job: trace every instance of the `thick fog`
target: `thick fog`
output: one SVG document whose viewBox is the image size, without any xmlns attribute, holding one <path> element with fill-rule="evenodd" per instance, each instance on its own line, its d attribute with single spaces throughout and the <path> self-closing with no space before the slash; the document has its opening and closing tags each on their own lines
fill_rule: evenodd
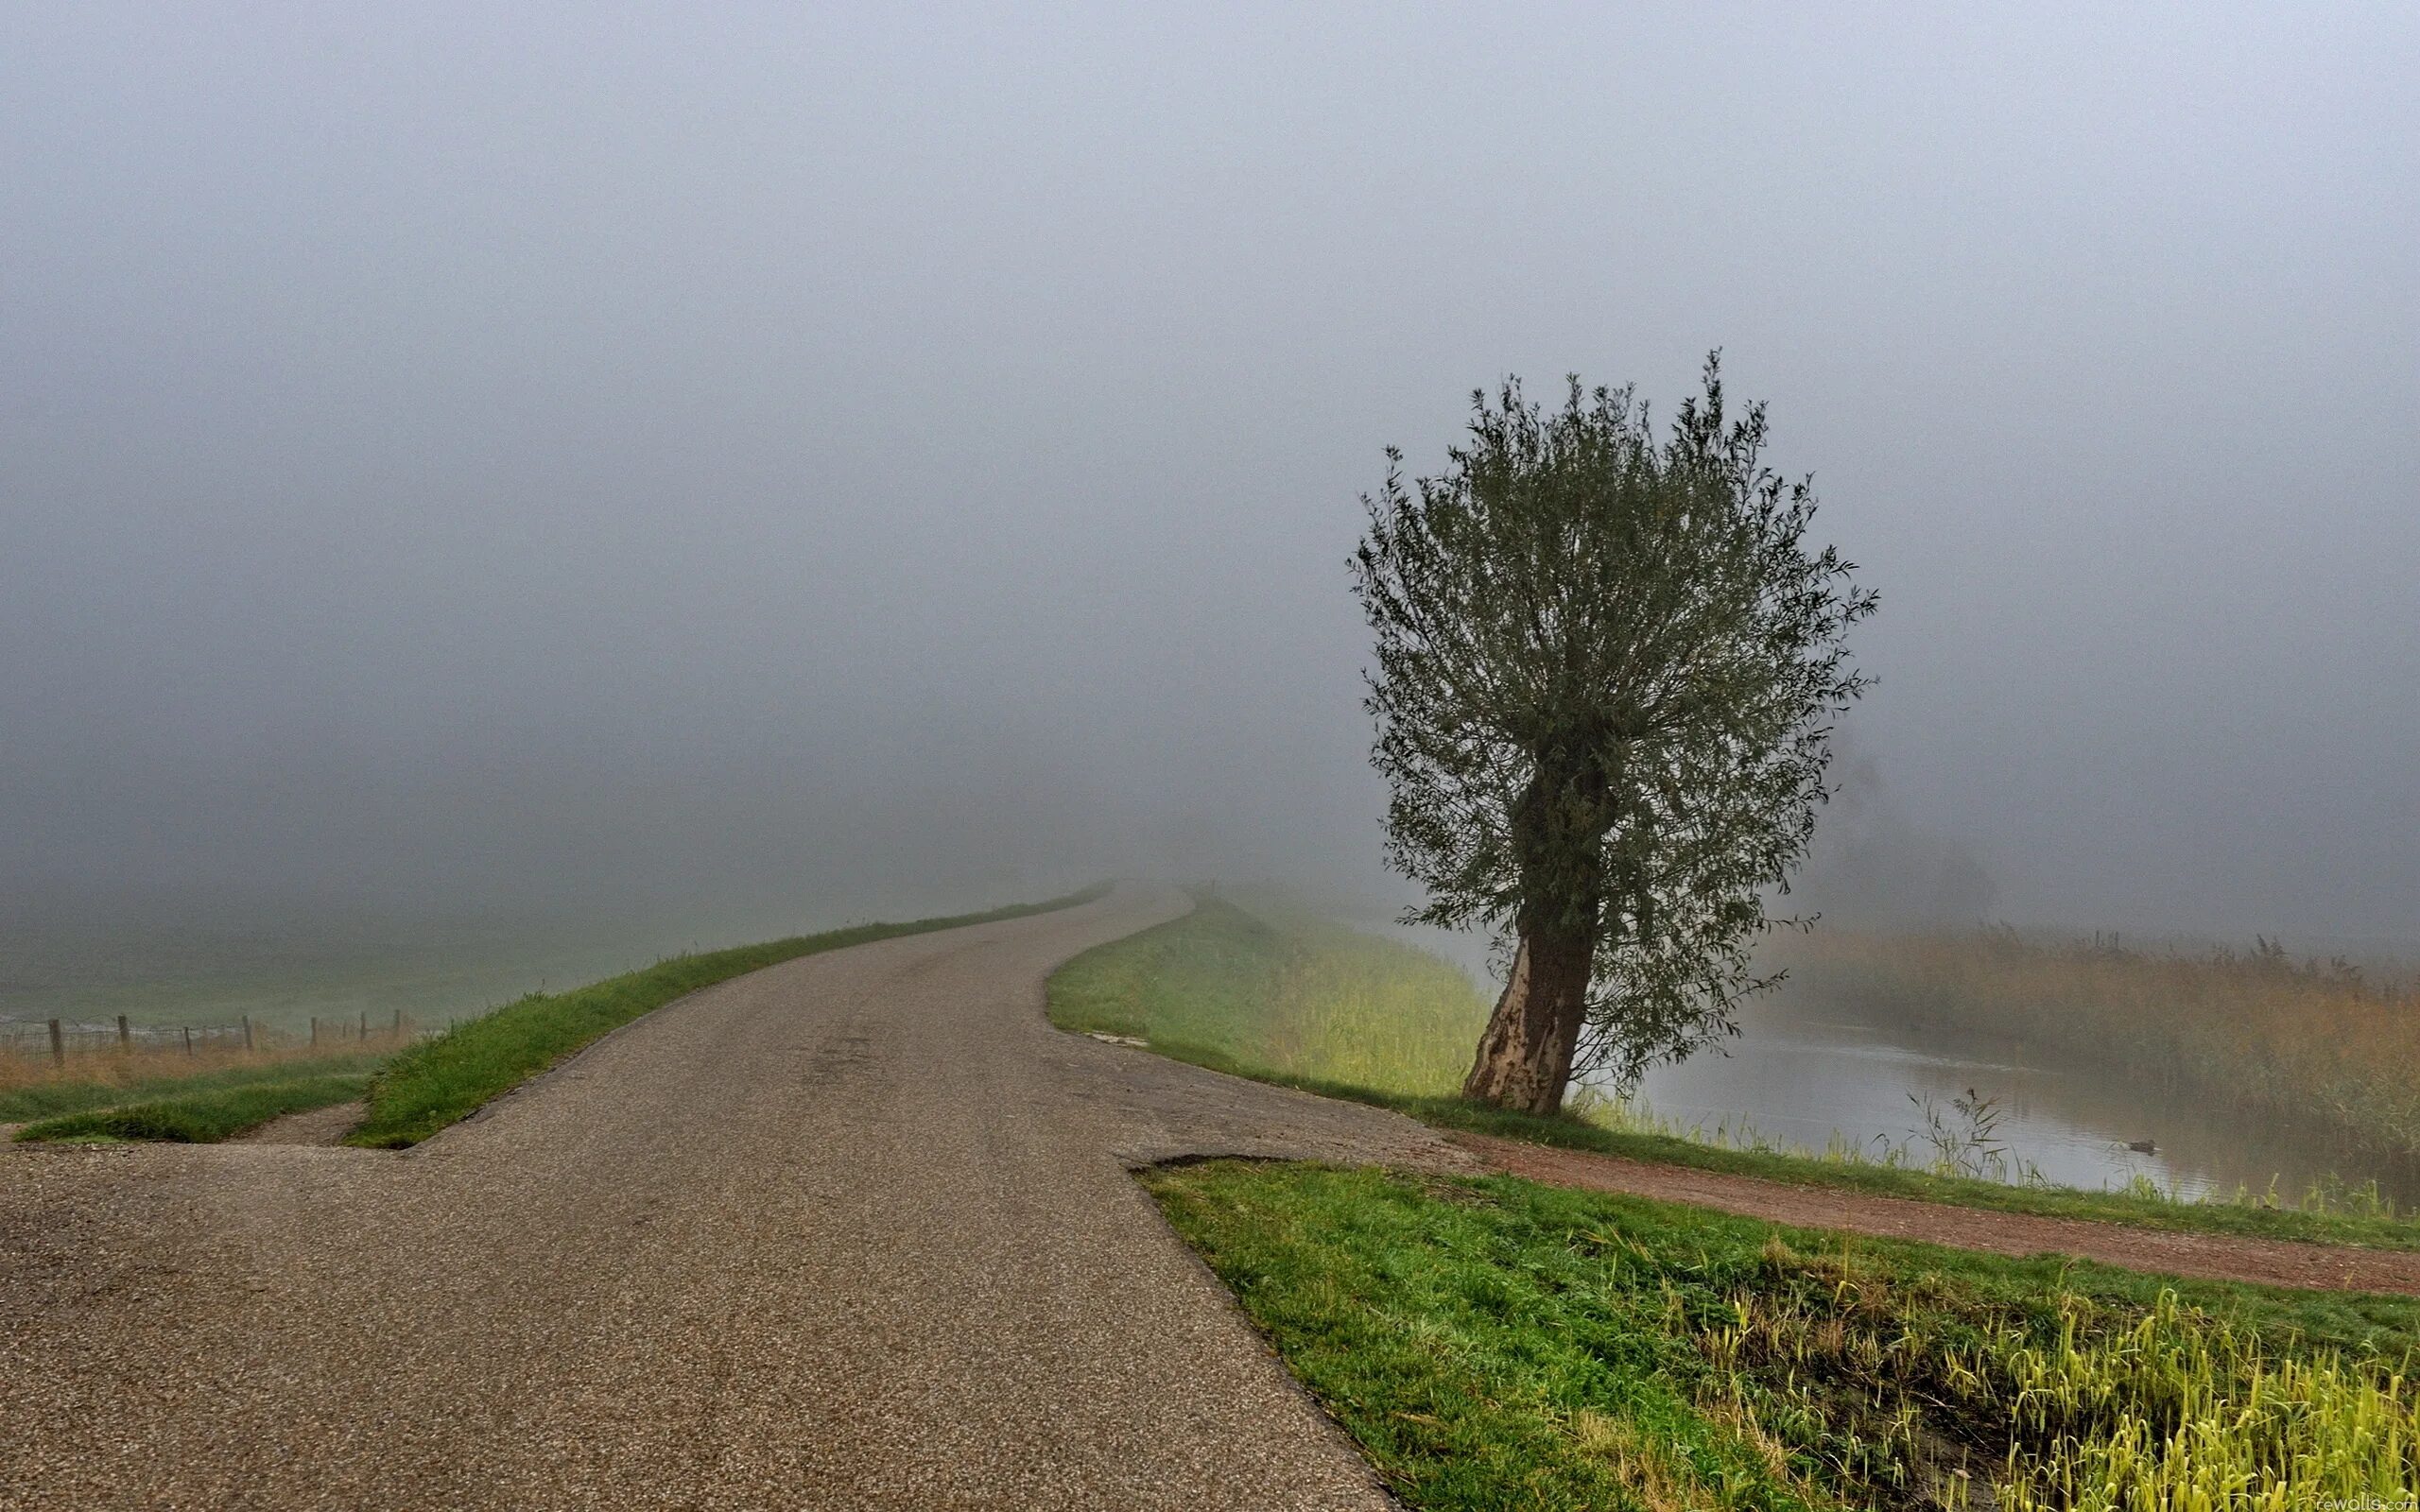
<svg viewBox="0 0 2420 1512">
<path fill-rule="evenodd" d="M 713 906 L 821 915 L 1031 896 L 1110 871 L 1275 877 L 1374 891 L 1380 803 L 1357 687 L 1366 646 L 1344 565 L 1390 441 L 1433 471 L 1478 385 L 1632 380 L 1667 413 L 1717 346 L 1736 392 L 1771 401 L 1779 466 L 1817 474 L 1821 520 L 1884 601 L 1854 644 L 1881 684 L 1850 721 L 1856 789 L 1825 884 L 1842 895 L 2072 925 L 2405 938 L 2420 931 L 2420 26 L 2410 8 L 2219 8 L 2159 9 L 1185 8 L 12 7 L 0 21 L 0 892 L 22 902 L 200 895 L 251 909 Z"/>
</svg>

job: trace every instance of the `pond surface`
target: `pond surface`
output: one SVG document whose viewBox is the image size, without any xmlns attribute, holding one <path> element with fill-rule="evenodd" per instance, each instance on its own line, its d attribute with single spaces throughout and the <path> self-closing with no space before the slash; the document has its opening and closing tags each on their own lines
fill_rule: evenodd
<svg viewBox="0 0 2420 1512">
<path fill-rule="evenodd" d="M 2420 1205 L 2420 1172 L 2381 1170 L 2358 1153 L 2202 1098 L 2169 1092 L 2099 1067 L 2061 1063 L 2021 1045 L 1862 1023 L 1787 985 L 1746 1010 L 1737 1040 L 1647 1074 L 1638 1095 L 1660 1119 L 1738 1143 L 1742 1135 L 1821 1153 L 1836 1143 L 1876 1150 L 1905 1144 L 1913 1164 L 1929 1165 L 1926 1104 L 1953 1127 L 1966 1126 L 1952 1102 L 1972 1090 L 1998 1112 L 1996 1137 L 2012 1177 L 2032 1167 L 2049 1183 L 2093 1189 L 2123 1186 L 2138 1175 L 2188 1198 L 2274 1189 L 2290 1203 L 2333 1174 L 2352 1183 L 2374 1178 L 2400 1211 Z M 1420 929 L 1401 935 L 1464 966 L 1484 986 L 1493 983 L 1483 943 Z M 2128 1148 L 2136 1142 L 2154 1144 L 2155 1154 Z"/>
<path fill-rule="evenodd" d="M 1970 1091 L 1990 1101 L 1999 1117 L 1995 1132 L 2012 1175 L 2031 1166 L 2052 1184 L 2095 1188 L 2123 1186 L 2138 1175 L 2187 1196 L 2231 1195 L 2239 1185 L 2293 1198 L 2333 1173 L 2359 1179 L 2377 1175 L 2381 1190 L 2404 1208 L 2417 1195 L 2409 1182 L 2365 1169 L 2358 1156 L 2194 1097 L 2144 1087 L 2088 1067 L 2056 1064 L 2018 1044 L 1979 1042 L 1876 1027 L 1804 1011 L 1784 995 L 1753 1008 L 1726 1053 L 1711 1051 L 1649 1074 L 1639 1093 L 1655 1114 L 1678 1124 L 1737 1132 L 1743 1124 L 1772 1142 L 1822 1151 L 1836 1139 L 1869 1149 L 1905 1144 L 1917 1164 L 1929 1163 L 1926 1103 L 1955 1129 L 1966 1126 L 1952 1102 Z M 2155 1154 L 2129 1148 L 2139 1142 L 2156 1145 Z"/>
</svg>

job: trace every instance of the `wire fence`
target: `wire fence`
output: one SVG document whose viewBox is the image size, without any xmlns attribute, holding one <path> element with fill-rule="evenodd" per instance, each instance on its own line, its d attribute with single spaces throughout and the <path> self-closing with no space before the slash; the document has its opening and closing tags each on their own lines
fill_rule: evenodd
<svg viewBox="0 0 2420 1512">
<path fill-rule="evenodd" d="M 44 1058 L 62 1064 L 71 1058 L 100 1055 L 138 1055 L 147 1057 L 180 1054 L 197 1058 L 215 1054 L 333 1050 L 406 1041 L 424 1032 L 409 1016 L 398 1010 L 390 1016 L 312 1016 L 306 1029 L 257 1022 L 247 1014 L 232 1023 L 179 1024 L 134 1024 L 123 1014 L 107 1022 L 63 1019 L 0 1021 L 0 1055 Z"/>
</svg>

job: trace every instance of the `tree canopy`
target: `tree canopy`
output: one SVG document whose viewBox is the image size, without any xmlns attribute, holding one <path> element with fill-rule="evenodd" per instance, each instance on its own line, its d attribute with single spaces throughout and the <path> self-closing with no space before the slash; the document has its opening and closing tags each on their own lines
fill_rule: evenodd
<svg viewBox="0 0 2420 1512">
<path fill-rule="evenodd" d="M 1388 858 L 1428 894 L 1409 919 L 1447 927 L 1487 926 L 1509 947 L 1512 979 L 1466 1091 L 1548 1111 L 1576 1067 L 1623 1081 L 1731 1031 L 1738 1000 L 1760 988 L 1749 948 L 1808 845 L 1824 789 L 1830 723 L 1868 684 L 1848 660 L 1844 633 L 1876 607 L 1835 548 L 1807 541 L 1817 504 L 1810 479 L 1786 480 L 1765 465 L 1765 407 L 1727 415 L 1718 353 L 1661 439 L 1634 390 L 1570 387 L 1562 407 L 1547 411 L 1509 380 L 1494 399 L 1475 392 L 1468 434 L 1442 474 L 1406 485 L 1399 450 L 1369 508 L 1369 529 L 1354 559 L 1356 587 L 1377 641 L 1366 706 L 1378 725 L 1373 762 L 1389 778 Z M 1492 1049 L 1532 1063 L 1487 1074 Z M 1502 1043 L 1508 1008 L 1536 1021 Z"/>
</svg>

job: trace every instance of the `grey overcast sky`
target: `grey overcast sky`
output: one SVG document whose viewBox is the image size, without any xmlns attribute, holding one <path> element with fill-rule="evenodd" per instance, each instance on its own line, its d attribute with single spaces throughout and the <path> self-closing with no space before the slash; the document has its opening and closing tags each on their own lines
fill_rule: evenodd
<svg viewBox="0 0 2420 1512">
<path fill-rule="evenodd" d="M 2006 918 L 2135 927 L 2420 936 L 2420 9 L 2184 6 L 1179 7 L 33 6 L 0 12 L 0 890 L 200 889 L 394 905 L 1023 889 L 1108 868 L 1374 878 L 1380 799 L 1357 696 L 1364 643 L 1343 565 L 1390 441 L 1435 468 L 1477 385 L 1633 380 L 1667 411 L 1718 345 L 1737 391 L 1772 402 L 1781 467 L 1817 473 L 1823 523 L 1885 599 L 1856 644 L 1882 685 L 1851 722 L 1873 815 L 1988 869 Z"/>
</svg>

